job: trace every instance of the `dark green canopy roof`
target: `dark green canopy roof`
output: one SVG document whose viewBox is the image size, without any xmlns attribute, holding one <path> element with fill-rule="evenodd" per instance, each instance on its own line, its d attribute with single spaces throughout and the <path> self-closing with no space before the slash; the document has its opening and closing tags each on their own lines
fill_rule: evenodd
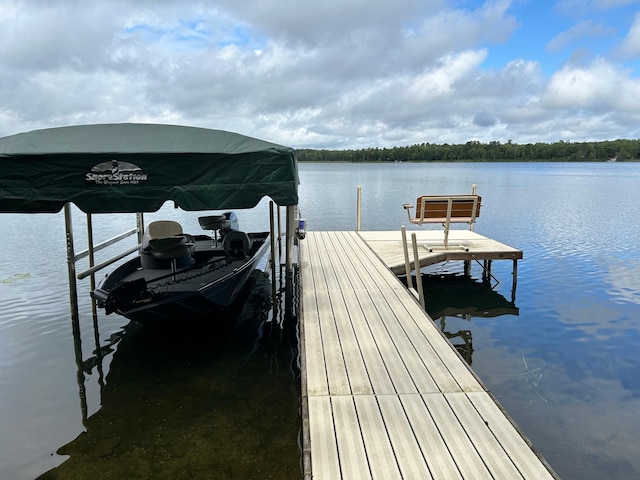
<svg viewBox="0 0 640 480">
<path fill-rule="evenodd" d="M 296 157 L 293 149 L 231 132 L 173 125 L 129 124 L 103 124 L 74 126 L 38 130 L 0 138 L 0 212 L 24 213 L 29 212 L 38 213 L 57 212 L 69 201 L 88 213 L 157 211 L 166 200 L 172 200 L 184 210 L 203 210 L 253 207 L 266 195 L 280 205 L 296 205 L 298 200 L 297 192 L 298 180 Z"/>
</svg>

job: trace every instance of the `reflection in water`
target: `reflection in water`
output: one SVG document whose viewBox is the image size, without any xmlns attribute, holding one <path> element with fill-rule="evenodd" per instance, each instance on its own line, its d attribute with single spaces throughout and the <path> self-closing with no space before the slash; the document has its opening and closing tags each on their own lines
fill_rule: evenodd
<svg viewBox="0 0 640 480">
<path fill-rule="evenodd" d="M 101 395 L 101 409 L 84 421 L 86 430 L 71 442 L 59 448 L 57 454 L 70 457 L 58 467 L 42 475 L 39 479 L 76 478 L 159 478 L 182 479 L 205 478 L 300 478 L 298 438 L 300 421 L 298 416 L 299 378 L 295 332 L 269 317 L 270 295 L 268 282 L 260 275 L 255 277 L 258 282 L 242 308 L 228 314 L 228 325 L 235 323 L 233 328 L 213 328 L 212 324 L 179 322 L 150 327 L 131 322 L 121 333 L 114 335 L 90 358 L 79 361 L 78 377 L 82 404 L 84 374 L 99 368 L 111 351 L 115 350 Z"/>
<path fill-rule="evenodd" d="M 473 317 L 490 318 L 506 315 L 518 315 L 519 311 L 514 302 L 508 300 L 494 289 L 490 277 L 484 277 L 479 282 L 467 274 L 444 272 L 423 274 L 422 279 L 426 310 L 430 317 L 439 324 L 441 330 L 470 366 L 472 365 L 473 343 L 473 337 L 471 329 L 459 329 L 455 331 L 449 331 L 447 327 L 447 317 L 453 317 L 470 322 Z"/>
</svg>

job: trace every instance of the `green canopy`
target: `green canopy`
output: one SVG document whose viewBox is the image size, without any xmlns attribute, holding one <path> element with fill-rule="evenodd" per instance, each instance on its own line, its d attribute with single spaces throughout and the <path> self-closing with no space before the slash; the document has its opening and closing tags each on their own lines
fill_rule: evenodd
<svg viewBox="0 0 640 480">
<path fill-rule="evenodd" d="M 166 200 L 172 200 L 185 211 L 254 207 L 265 195 L 280 205 L 296 205 L 298 180 L 296 157 L 293 149 L 242 135 L 223 131 L 181 126 L 141 124 L 103 124 L 74 126 L 38 130 L 0 138 L 0 213 L 52 213 L 60 211 L 65 203 L 72 202 L 86 213 L 149 212 L 158 210 Z"/>
</svg>

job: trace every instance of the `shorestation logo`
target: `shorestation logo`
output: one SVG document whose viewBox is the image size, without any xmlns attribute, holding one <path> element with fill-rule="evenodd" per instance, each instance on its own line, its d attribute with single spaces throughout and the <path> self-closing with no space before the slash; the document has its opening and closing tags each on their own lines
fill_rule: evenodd
<svg viewBox="0 0 640 480">
<path fill-rule="evenodd" d="M 115 160 L 108 162 L 103 162 L 92 167 L 90 171 L 86 173 L 85 177 L 87 184 L 102 185 L 135 185 L 147 181 L 148 176 L 141 168 L 134 164 Z"/>
</svg>

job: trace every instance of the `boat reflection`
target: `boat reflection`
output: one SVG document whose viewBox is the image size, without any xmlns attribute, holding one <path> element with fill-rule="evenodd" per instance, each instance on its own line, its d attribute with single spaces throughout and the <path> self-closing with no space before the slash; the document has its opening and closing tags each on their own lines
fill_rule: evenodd
<svg viewBox="0 0 640 480">
<path fill-rule="evenodd" d="M 243 307 L 228 313 L 228 331 L 222 331 L 211 322 L 188 322 L 181 320 L 172 325 L 145 326 L 132 322 L 119 334 L 113 335 L 91 358 L 80 361 L 78 374 L 81 400 L 83 393 L 82 379 L 101 368 L 108 369 L 101 392 L 101 408 L 85 420 L 85 431 L 72 441 L 59 448 L 57 454 L 70 457 L 56 468 L 42 475 L 40 479 L 71 478 L 270 478 L 299 478 L 299 452 L 297 440 L 300 422 L 298 414 L 299 376 L 295 338 L 270 308 L 270 285 L 262 275 L 256 275 L 253 287 L 242 301 Z"/>
<path fill-rule="evenodd" d="M 436 274 L 423 274 L 422 279 L 426 311 L 433 320 L 439 324 L 441 330 L 470 366 L 472 364 L 473 344 L 473 338 L 470 321 L 474 318 L 492 318 L 504 315 L 519 315 L 519 310 L 514 301 L 507 300 L 503 295 L 496 291 L 488 278 L 477 280 L 468 275 L 459 273 L 438 273 Z M 469 328 L 460 328 L 453 330 L 447 327 L 447 319 L 461 319 L 469 323 Z M 455 322 L 458 326 L 461 322 Z"/>
</svg>

